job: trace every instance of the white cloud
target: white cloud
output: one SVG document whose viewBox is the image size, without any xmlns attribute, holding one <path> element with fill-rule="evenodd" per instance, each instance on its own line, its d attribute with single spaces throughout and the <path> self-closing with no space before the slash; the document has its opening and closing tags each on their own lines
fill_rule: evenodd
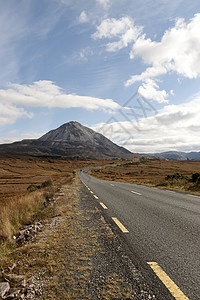
<svg viewBox="0 0 200 300">
<path fill-rule="evenodd" d="M 31 85 L 10 84 L 8 90 L 0 89 L 0 105 L 2 116 L 0 120 L 1 124 L 12 123 L 17 119 L 24 115 L 30 117 L 33 116 L 25 112 L 23 107 L 37 107 L 60 108 L 73 108 L 77 107 L 82 108 L 89 110 L 95 110 L 102 109 L 108 112 L 112 112 L 120 108 L 120 105 L 115 102 L 111 99 L 103 99 L 87 96 L 81 96 L 74 94 L 66 94 L 60 87 L 56 85 L 51 81 L 42 80 L 35 82 Z"/>
<path fill-rule="evenodd" d="M 67 94 L 58 86 L 51 81 L 42 80 L 33 83 L 32 85 L 10 84 L 8 89 L 0 89 L 0 125 L 12 124 L 16 122 L 19 118 L 24 117 L 33 118 L 33 113 L 26 112 L 24 107 L 36 107 L 59 108 L 81 108 L 89 110 L 97 110 L 101 109 L 109 113 L 113 112 L 120 108 L 120 105 L 111 99 L 103 99 L 87 96 L 81 96 L 74 94 Z"/>
<path fill-rule="evenodd" d="M 94 54 L 93 50 L 89 47 L 87 47 L 83 49 L 80 51 L 80 58 L 85 61 L 89 60 L 88 59 L 88 55 L 89 56 L 95 55 Z"/>
<path fill-rule="evenodd" d="M 137 56 L 141 57 L 145 64 L 151 65 L 151 67 L 146 69 L 147 70 L 140 75 L 133 75 L 126 83 L 127 87 L 135 82 L 149 78 L 156 77 L 171 71 L 175 72 L 187 78 L 197 78 L 200 74 L 200 37 L 199 33 L 200 23 L 200 14 L 196 14 L 190 21 L 188 24 L 182 19 L 177 19 L 175 26 L 167 30 L 162 37 L 160 42 L 153 41 L 144 34 L 137 39 L 133 45 L 130 55 L 132 59 Z"/>
<path fill-rule="evenodd" d="M 111 3 L 111 1 L 109 0 L 96 0 L 97 2 L 98 3 L 102 5 L 105 10 L 106 10 L 110 7 Z"/>
<path fill-rule="evenodd" d="M 139 75 L 132 75 L 130 79 L 126 81 L 125 86 L 127 86 L 127 87 L 135 83 L 136 82 L 140 81 L 144 81 L 148 79 L 153 78 L 159 77 L 159 76 L 167 73 L 168 71 L 168 69 L 166 67 L 162 66 L 158 66 L 154 67 L 151 67 L 147 68 L 144 72 Z"/>
<path fill-rule="evenodd" d="M 200 111 L 200 94 L 197 94 L 185 104 L 179 105 L 167 105 L 159 111 L 156 115 L 146 118 L 140 119 L 137 123 L 134 119 L 130 122 L 125 121 L 117 122 L 117 121 L 110 124 L 97 124 L 93 129 L 104 133 L 107 137 L 112 139 L 112 140 L 134 152 L 146 152 L 146 153 L 167 151 L 172 150 L 185 151 L 200 150 L 199 145 L 200 117 L 199 119 Z"/>
<path fill-rule="evenodd" d="M 168 103 L 168 100 L 166 99 L 168 96 L 167 92 L 164 90 L 159 90 L 159 86 L 158 85 L 154 80 L 150 79 L 146 79 L 138 89 L 138 93 L 145 98 L 150 99 L 156 101 L 160 103 Z"/>
<path fill-rule="evenodd" d="M 104 38 L 111 39 L 117 38 L 117 40 L 107 44 L 107 51 L 116 51 L 128 46 L 131 42 L 135 41 L 141 33 L 142 29 L 140 26 L 135 26 L 133 20 L 129 17 L 122 17 L 122 18 L 118 20 L 114 18 L 105 20 L 98 26 L 96 31 L 92 36 L 93 39 L 100 39 Z"/>
<path fill-rule="evenodd" d="M 23 140 L 24 139 L 36 139 L 40 137 L 45 134 L 44 132 L 42 133 L 28 132 L 30 133 L 20 133 L 16 130 L 12 130 L 14 131 L 8 133 L 7 136 L 3 137 L 0 138 L 0 144 L 10 143 Z"/>
<path fill-rule="evenodd" d="M 4 103 L 0 101 L 0 125 L 4 125 L 11 124 L 15 123 L 17 120 L 18 119 L 24 116 L 25 117 L 32 118 L 33 116 L 33 114 L 31 113 L 27 113 L 23 108 L 19 108 L 12 104 L 6 103 Z"/>
<path fill-rule="evenodd" d="M 82 11 L 79 17 L 79 22 L 82 23 L 87 23 L 89 20 L 89 18 L 85 11 Z"/>
<path fill-rule="evenodd" d="M 132 48 L 130 54 L 130 58 L 140 57 L 143 61 L 148 66 L 145 71 L 140 74 L 133 75 L 125 82 L 125 86 L 129 86 L 141 80 L 142 84 L 139 89 L 139 91 L 145 98 L 152 99 L 159 102 L 166 102 L 168 95 L 173 95 L 173 91 L 168 93 L 164 90 L 160 90 L 156 80 L 157 78 L 170 72 L 174 72 L 187 78 L 197 78 L 200 74 L 200 36 L 199 32 L 200 24 L 200 14 L 196 14 L 188 23 L 184 19 L 178 18 L 174 26 L 165 31 L 160 41 L 154 41 L 147 37 L 142 31 L 142 27 L 135 25 L 133 20 L 128 16 L 117 19 L 106 19 L 98 26 L 96 31 L 92 36 L 93 39 L 109 39 L 109 43 L 107 43 L 107 51 L 117 51 L 132 44 Z"/>
</svg>

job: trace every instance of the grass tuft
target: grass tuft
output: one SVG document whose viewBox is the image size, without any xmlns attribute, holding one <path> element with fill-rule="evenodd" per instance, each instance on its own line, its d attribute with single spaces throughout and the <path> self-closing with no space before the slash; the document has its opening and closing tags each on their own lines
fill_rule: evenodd
<svg viewBox="0 0 200 300">
<path fill-rule="evenodd" d="M 26 224 L 30 221 L 33 214 L 35 213 L 44 206 L 45 197 L 43 192 L 39 191 L 40 192 L 35 192 L 19 198 L 19 199 L 12 201 L 10 201 L 8 205 L 4 204 L 1 208 L 0 213 L 0 241 L 3 242 L 7 241 L 9 242 L 13 240 L 13 235 L 17 234 L 20 228 L 21 227 Z"/>
</svg>

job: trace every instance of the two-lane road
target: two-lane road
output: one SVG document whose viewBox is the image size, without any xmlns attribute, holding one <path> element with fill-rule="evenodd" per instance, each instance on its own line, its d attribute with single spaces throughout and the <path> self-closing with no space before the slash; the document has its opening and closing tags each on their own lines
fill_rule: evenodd
<svg viewBox="0 0 200 300">
<path fill-rule="evenodd" d="M 200 299 L 200 198 L 194 196 L 172 191 L 156 189 L 151 187 L 125 183 L 100 180 L 93 177 L 83 171 L 79 173 L 80 178 L 94 198 L 105 212 L 107 219 L 111 221 L 112 226 L 117 226 L 122 233 L 124 241 L 129 245 L 132 253 L 132 257 L 137 258 L 138 263 L 146 267 L 146 269 L 162 282 L 174 297 L 181 300 L 187 299 L 194 300 Z"/>
</svg>

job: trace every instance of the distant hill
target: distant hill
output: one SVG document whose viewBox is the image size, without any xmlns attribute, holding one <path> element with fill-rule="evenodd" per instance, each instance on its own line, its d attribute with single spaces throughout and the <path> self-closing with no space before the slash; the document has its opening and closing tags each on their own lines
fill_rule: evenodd
<svg viewBox="0 0 200 300">
<path fill-rule="evenodd" d="M 117 145 L 101 134 L 98 133 L 89 128 L 86 127 L 77 122 L 71 122 L 64 124 L 58 128 L 50 131 L 38 139 L 33 140 L 25 140 L 17 142 L 10 144 L 6 144 L 0 145 L 0 152 L 10 152 L 31 154 L 38 155 L 59 155 L 63 156 L 91 158 L 93 159 L 98 158 L 132 158 L 133 154 L 126 149 Z"/>
<path fill-rule="evenodd" d="M 161 159 L 176 160 L 200 160 L 200 152 L 191 152 L 187 153 L 185 152 L 171 151 L 167 151 L 169 152 L 157 153 L 153 153 L 150 155 Z"/>
</svg>

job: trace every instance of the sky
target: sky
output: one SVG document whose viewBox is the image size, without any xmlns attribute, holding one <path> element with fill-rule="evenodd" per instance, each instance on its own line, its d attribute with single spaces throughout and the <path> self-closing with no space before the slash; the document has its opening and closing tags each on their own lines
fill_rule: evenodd
<svg viewBox="0 0 200 300">
<path fill-rule="evenodd" d="M 136 153 L 149 153 L 169 151 L 200 151 L 200 4 L 199 0 L 83 0 L 0 0 L 0 133 L 0 143 L 6 143 L 29 138 L 37 138 L 69 121 L 77 121 L 103 134 L 118 144 Z"/>
</svg>

